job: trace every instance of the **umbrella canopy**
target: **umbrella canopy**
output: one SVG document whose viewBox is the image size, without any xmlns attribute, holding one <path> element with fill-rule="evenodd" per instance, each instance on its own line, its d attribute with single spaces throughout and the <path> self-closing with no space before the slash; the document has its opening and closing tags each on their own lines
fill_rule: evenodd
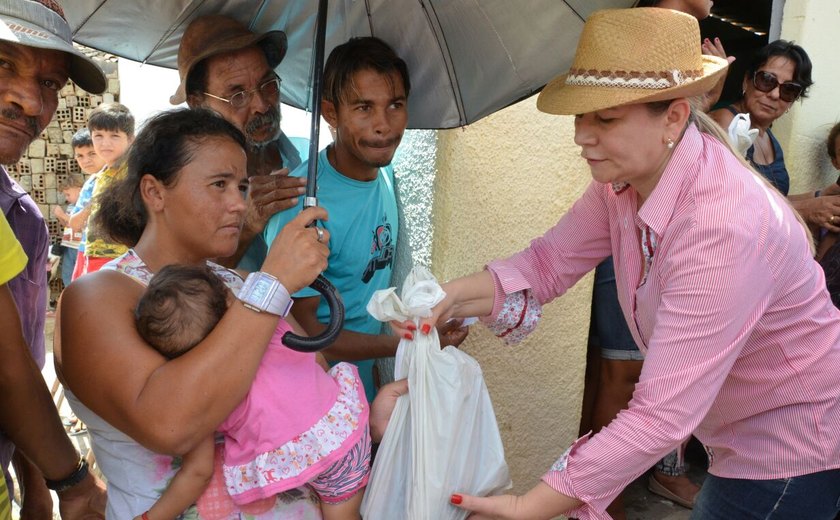
<svg viewBox="0 0 840 520">
<path fill-rule="evenodd" d="M 409 128 L 451 128 L 469 124 L 540 90 L 550 79 L 569 68 L 585 18 L 598 9 L 632 6 L 636 0 L 330 0 L 327 17 L 326 52 L 355 36 L 376 36 L 390 44 L 407 63 L 413 87 L 409 101 Z M 189 21 L 204 14 L 225 14 L 242 22 L 257 33 L 279 28 L 287 33 L 289 49 L 277 72 L 282 76 L 282 102 L 303 109 L 311 108 L 312 87 L 311 76 L 317 1 L 311 0 L 74 0 L 63 6 L 76 42 L 126 58 L 176 69 L 178 43 Z"/>
<path fill-rule="evenodd" d="M 192 19 L 207 14 L 225 14 L 243 23 L 256 32 L 282 29 L 288 37 L 288 50 L 278 72 L 282 78 L 282 101 L 295 107 L 313 110 L 310 156 L 317 155 L 319 107 L 312 99 L 319 97 L 321 74 L 313 70 L 328 52 L 352 37 L 374 36 L 386 41 L 407 64 L 412 83 L 409 105 L 409 128 L 451 128 L 469 124 L 540 90 L 550 79 L 569 68 L 585 19 L 596 9 L 631 6 L 637 0 L 363 0 L 74 0 L 64 8 L 76 42 L 137 61 L 176 69 L 179 42 L 184 31 Z M 344 307 L 333 285 L 321 275 L 312 285 L 328 301 L 332 318 L 326 330 L 312 339 L 287 333 L 283 343 L 297 351 L 319 351 L 333 342 L 343 326 Z M 316 161 L 310 161 L 305 206 L 316 205 Z"/>
</svg>

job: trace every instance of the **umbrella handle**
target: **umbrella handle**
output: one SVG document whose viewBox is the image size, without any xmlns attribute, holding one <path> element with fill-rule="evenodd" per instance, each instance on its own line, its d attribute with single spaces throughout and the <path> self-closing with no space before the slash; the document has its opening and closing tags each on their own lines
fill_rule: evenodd
<svg viewBox="0 0 840 520">
<path fill-rule="evenodd" d="M 300 352 L 318 352 L 328 347 L 334 342 L 344 325 L 345 311 L 344 305 L 340 295 L 334 286 L 323 275 L 319 275 L 309 286 L 321 294 L 328 304 L 330 313 L 330 322 L 322 333 L 313 337 L 304 337 L 287 331 L 283 337 L 283 344 L 293 350 Z"/>
</svg>

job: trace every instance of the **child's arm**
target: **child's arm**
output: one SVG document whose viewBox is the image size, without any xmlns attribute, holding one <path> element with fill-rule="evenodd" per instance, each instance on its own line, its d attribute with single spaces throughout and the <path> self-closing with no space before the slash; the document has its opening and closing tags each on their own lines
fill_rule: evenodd
<svg viewBox="0 0 840 520">
<path fill-rule="evenodd" d="M 74 231 L 79 232 L 84 229 L 85 226 L 90 215 L 91 210 L 89 204 L 83 208 L 79 210 L 72 215 L 68 219 L 68 224 Z"/>
<path fill-rule="evenodd" d="M 69 222 L 69 217 L 66 213 L 64 209 L 59 206 L 55 206 L 53 212 L 54 216 L 58 219 L 62 226 L 68 226 Z"/>
<path fill-rule="evenodd" d="M 173 520 L 188 508 L 195 503 L 207 486 L 212 476 L 214 467 L 214 439 L 211 435 L 183 457 L 181 467 L 159 499 L 145 515 L 138 516 L 133 520 Z"/>
</svg>

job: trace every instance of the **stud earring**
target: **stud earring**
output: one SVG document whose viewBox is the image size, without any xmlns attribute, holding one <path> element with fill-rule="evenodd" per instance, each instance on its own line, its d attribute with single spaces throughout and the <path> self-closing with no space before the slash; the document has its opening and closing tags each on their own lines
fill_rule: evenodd
<svg viewBox="0 0 840 520">
<path fill-rule="evenodd" d="M 669 137 L 666 143 L 666 147 L 669 149 L 673 149 L 675 145 L 674 141 L 670 138 Z"/>
</svg>

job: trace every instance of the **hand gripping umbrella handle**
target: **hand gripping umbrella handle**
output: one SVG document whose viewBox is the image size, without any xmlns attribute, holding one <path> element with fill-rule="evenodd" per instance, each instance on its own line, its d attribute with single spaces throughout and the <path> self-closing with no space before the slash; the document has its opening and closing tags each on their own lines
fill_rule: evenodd
<svg viewBox="0 0 840 520">
<path fill-rule="evenodd" d="M 321 294 L 328 303 L 330 314 L 330 322 L 322 333 L 313 337 L 305 337 L 289 332 L 285 333 L 283 337 L 283 344 L 293 350 L 300 352 L 318 352 L 330 346 L 335 340 L 343 327 L 345 315 L 345 308 L 340 295 L 334 286 L 323 275 L 319 275 L 310 286 Z"/>
</svg>

